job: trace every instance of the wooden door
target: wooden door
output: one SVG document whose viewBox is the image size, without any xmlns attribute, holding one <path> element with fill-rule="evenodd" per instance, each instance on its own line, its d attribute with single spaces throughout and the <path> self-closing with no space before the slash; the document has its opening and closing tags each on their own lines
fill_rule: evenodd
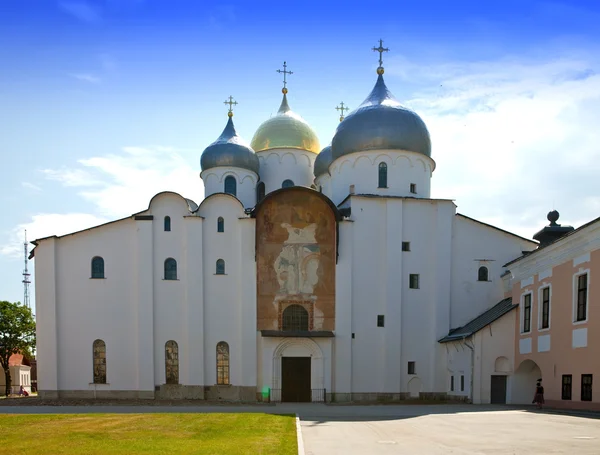
<svg viewBox="0 0 600 455">
<path fill-rule="evenodd" d="M 283 402 L 311 402 L 312 395 L 311 386 L 311 357 L 282 357 L 282 390 L 281 394 Z"/>
</svg>

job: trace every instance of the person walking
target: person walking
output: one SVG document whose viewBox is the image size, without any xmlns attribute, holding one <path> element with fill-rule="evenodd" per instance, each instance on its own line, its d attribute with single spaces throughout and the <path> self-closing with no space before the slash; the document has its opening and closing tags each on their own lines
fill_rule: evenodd
<svg viewBox="0 0 600 455">
<path fill-rule="evenodd" d="M 541 379 L 538 379 L 535 392 L 533 403 L 536 404 L 538 409 L 541 409 L 544 403 L 544 389 L 542 385 L 541 384 Z"/>
</svg>

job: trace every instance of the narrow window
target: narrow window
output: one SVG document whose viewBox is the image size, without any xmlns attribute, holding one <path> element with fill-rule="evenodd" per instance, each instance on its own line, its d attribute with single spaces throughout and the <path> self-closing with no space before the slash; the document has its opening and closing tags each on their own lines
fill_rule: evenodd
<svg viewBox="0 0 600 455">
<path fill-rule="evenodd" d="M 221 217 L 219 217 L 217 221 L 217 232 L 222 233 L 224 232 L 224 219 Z"/>
<path fill-rule="evenodd" d="M 451 376 L 450 379 L 450 391 L 454 391 L 454 376 Z"/>
<path fill-rule="evenodd" d="M 561 395 L 562 400 L 571 400 L 572 398 L 572 375 L 562 375 L 562 397 Z"/>
<path fill-rule="evenodd" d="M 265 195 L 265 184 L 264 182 L 260 182 L 257 187 L 257 203 L 260 202 L 264 199 Z"/>
<path fill-rule="evenodd" d="M 218 259 L 216 262 L 216 274 L 219 275 L 224 275 L 225 273 L 225 263 L 223 259 Z"/>
<path fill-rule="evenodd" d="M 411 183 L 410 186 L 410 193 L 416 194 L 417 192 L 417 185 L 413 183 Z"/>
<path fill-rule="evenodd" d="M 461 391 L 464 391 L 465 387 L 464 375 L 461 375 L 460 381 L 460 385 Z"/>
<path fill-rule="evenodd" d="M 587 316 L 587 273 L 582 275 L 578 276 L 578 283 L 577 304 L 577 308 L 576 321 L 582 321 L 586 320 Z"/>
<path fill-rule="evenodd" d="M 294 186 L 294 182 L 292 180 L 288 179 L 285 179 L 282 184 L 282 188 L 287 188 L 292 187 Z"/>
<path fill-rule="evenodd" d="M 377 318 L 377 327 L 384 327 L 384 315 L 378 315 Z"/>
<path fill-rule="evenodd" d="M 307 310 L 301 305 L 294 304 L 285 308 L 282 315 L 282 331 L 309 331 L 309 315 Z"/>
<path fill-rule="evenodd" d="M 322 193 L 323 191 L 322 185 L 320 185 L 319 188 L 319 192 Z"/>
<path fill-rule="evenodd" d="M 416 374 L 415 366 L 415 362 L 413 361 L 409 361 L 408 364 L 408 374 L 412 374 L 412 375 Z"/>
<path fill-rule="evenodd" d="M 410 242 L 402 242 L 402 251 L 406 251 L 404 252 L 410 251 Z"/>
<path fill-rule="evenodd" d="M 165 260 L 164 265 L 164 279 L 167 280 L 177 280 L 177 264 L 176 260 L 172 258 L 169 258 Z"/>
<path fill-rule="evenodd" d="M 487 267 L 483 266 L 480 266 L 478 270 L 478 281 L 486 282 L 489 281 L 489 272 Z"/>
<path fill-rule="evenodd" d="M 97 256 L 92 259 L 91 266 L 91 278 L 105 278 L 104 271 L 104 261 L 102 257 Z"/>
<path fill-rule="evenodd" d="M 226 342 L 222 341 L 217 344 L 216 353 L 217 379 L 217 385 L 228 385 L 230 380 L 229 375 L 230 364 L 229 359 L 229 347 Z"/>
<path fill-rule="evenodd" d="M 410 274 L 409 277 L 409 288 L 414 289 L 419 289 L 419 274 Z"/>
<path fill-rule="evenodd" d="M 103 340 L 98 339 L 93 342 L 93 383 L 98 384 L 106 384 L 106 346 Z"/>
<path fill-rule="evenodd" d="M 541 328 L 544 329 L 549 328 L 550 301 L 550 287 L 545 287 L 542 291 L 542 307 L 541 324 Z"/>
<path fill-rule="evenodd" d="M 531 331 L 531 294 L 524 295 L 523 314 L 523 333 L 527 333 Z"/>
<path fill-rule="evenodd" d="M 174 340 L 168 340 L 165 345 L 165 364 L 166 380 L 166 384 L 179 384 L 179 366 L 178 345 Z"/>
<path fill-rule="evenodd" d="M 380 164 L 379 162 L 378 173 L 378 187 L 381 188 L 387 188 L 387 164 L 383 162 L 381 162 Z"/>
<path fill-rule="evenodd" d="M 164 219 L 164 231 L 171 231 L 171 220 L 169 216 L 165 216 Z"/>
<path fill-rule="evenodd" d="M 592 384 L 593 374 L 581 374 L 581 401 L 592 401 Z"/>
<path fill-rule="evenodd" d="M 235 177 L 231 176 L 227 176 L 225 179 L 224 184 L 224 192 L 235 196 L 237 195 L 237 183 Z"/>
</svg>

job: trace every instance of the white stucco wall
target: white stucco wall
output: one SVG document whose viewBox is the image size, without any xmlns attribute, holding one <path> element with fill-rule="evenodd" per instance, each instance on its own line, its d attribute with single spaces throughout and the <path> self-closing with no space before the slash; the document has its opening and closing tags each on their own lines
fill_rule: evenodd
<svg viewBox="0 0 600 455">
<path fill-rule="evenodd" d="M 475 404 L 489 404 L 491 400 L 491 375 L 498 375 L 507 376 L 507 403 L 510 403 L 511 386 L 513 378 L 514 350 L 514 339 L 516 311 L 510 311 L 475 334 L 467 339 L 443 344 L 446 351 L 447 385 L 446 389 L 450 395 L 470 397 Z M 454 376 L 454 391 L 450 390 L 450 376 Z M 464 390 L 461 390 L 461 375 L 464 375 Z M 468 346 L 474 347 L 474 356 Z M 471 396 L 471 383 L 474 388 Z M 471 382 L 472 373 L 474 378 Z"/>
<path fill-rule="evenodd" d="M 256 267 L 254 257 L 254 220 L 247 217 L 238 201 L 228 195 L 221 194 L 205 199 L 198 210 L 198 214 L 204 218 L 203 225 L 202 250 L 203 274 L 195 279 L 203 279 L 202 297 L 204 302 L 204 326 L 196 328 L 203 331 L 205 348 L 204 369 L 204 385 L 216 385 L 216 345 L 223 340 L 228 343 L 230 351 L 230 381 L 232 385 L 256 386 Z M 219 258 L 225 260 L 225 275 L 216 275 L 216 262 Z M 224 233 L 217 232 L 217 217 L 224 217 Z"/>
<path fill-rule="evenodd" d="M 491 375 L 507 375 L 507 404 L 511 400 L 510 395 L 514 361 L 515 344 L 515 327 L 517 312 L 513 310 L 503 316 L 476 334 L 475 344 L 477 348 L 474 375 L 475 382 L 474 391 L 474 403 L 490 404 L 491 394 Z"/>
<path fill-rule="evenodd" d="M 504 271 L 503 265 L 513 259 L 520 256 L 524 250 L 530 251 L 536 247 L 534 243 L 462 216 L 458 215 L 454 218 L 453 227 L 452 252 L 452 286 L 451 297 L 452 303 L 450 323 L 452 328 L 460 327 L 475 316 L 482 313 L 500 301 L 504 295 L 504 285 L 501 276 Z M 486 266 L 489 271 L 489 282 L 477 282 L 479 266 Z"/>
<path fill-rule="evenodd" d="M 323 174 L 315 179 L 315 183 L 316 189 L 331 199 L 332 196 L 331 191 L 331 179 L 330 175 L 326 173 L 327 174 Z"/>
<path fill-rule="evenodd" d="M 314 181 L 313 166 L 317 155 L 313 152 L 297 149 L 271 149 L 269 150 L 255 153 L 259 157 L 260 167 L 260 180 L 265 183 L 265 194 L 267 194 L 281 188 L 284 180 L 289 179 L 293 181 L 296 186 L 310 187 Z"/>
<path fill-rule="evenodd" d="M 451 222 L 454 215 L 454 205 L 448 201 L 435 201 L 411 199 L 351 197 L 352 224 L 341 231 L 340 259 L 338 266 L 342 276 L 351 275 L 351 291 L 337 288 L 352 302 L 352 332 L 356 334 L 351 343 L 352 392 L 409 392 L 409 381 L 421 391 L 436 391 L 437 358 L 441 355 L 436 341 L 447 332 L 449 311 Z M 409 289 L 409 274 L 420 274 L 420 289 Z M 351 256 L 343 249 L 344 235 L 351 235 Z M 409 360 L 416 363 L 416 375 L 408 375 L 407 369 Z M 385 315 L 385 327 L 377 327 L 377 315 Z M 402 241 L 410 241 L 411 251 L 402 253 Z M 342 298 L 336 299 L 338 307 L 344 304 Z M 349 361 L 336 358 L 336 363 Z M 351 261 L 350 272 L 346 261 Z"/>
<path fill-rule="evenodd" d="M 337 204 L 341 203 L 348 195 L 350 185 L 354 185 L 355 194 L 372 194 L 392 196 L 405 196 L 419 198 L 430 198 L 431 178 L 435 164 L 432 159 L 424 155 L 407 151 L 379 150 L 377 151 L 359 152 L 350 154 L 337 159 L 330 165 L 329 171 L 331 175 L 331 199 Z M 378 188 L 379 164 L 384 161 L 387 165 L 387 188 Z M 410 183 L 416 184 L 417 193 L 410 193 Z"/>
<path fill-rule="evenodd" d="M 216 344 L 226 340 L 230 349 L 230 377 L 231 385 L 273 387 L 275 341 L 256 334 L 256 303 L 255 220 L 246 215 L 238 198 L 219 192 L 207 197 L 193 214 L 185 200 L 175 193 L 161 193 L 152 199 L 149 209 L 133 217 L 70 235 L 42 240 L 36 250 L 36 292 L 38 323 L 38 356 L 39 386 L 41 390 L 134 390 L 150 392 L 165 382 L 164 346 L 168 340 L 175 340 L 179 346 L 180 384 L 213 386 L 216 382 Z M 466 323 L 504 297 L 501 265 L 532 245 L 524 240 L 455 214 L 453 201 L 406 197 L 371 197 L 354 195 L 344 205 L 351 208 L 351 218 L 340 222 L 336 279 L 336 313 L 335 338 L 315 340 L 323 356 L 323 370 L 315 383 L 333 393 L 411 393 L 448 391 L 449 373 L 446 347 L 436 342 L 452 328 Z M 474 389 L 478 401 L 489 400 L 489 369 L 498 356 L 511 356 L 512 348 L 495 334 L 507 332 L 502 322 L 492 326 L 492 340 L 481 336 L 475 380 L 483 378 Z M 93 380 L 92 343 L 96 338 L 106 341 L 108 385 L 90 385 Z M 465 371 L 465 394 L 469 394 L 470 359 L 454 355 L 452 371 Z M 104 257 L 106 279 L 90 279 L 91 259 L 96 255 Z M 171 256 L 178 263 L 178 280 L 164 281 L 164 261 Z M 482 262 L 489 266 L 491 282 L 478 283 L 476 270 Z M 420 275 L 420 289 L 409 289 L 409 273 Z M 216 259 L 225 260 L 225 275 L 216 275 Z M 275 172 L 271 177 L 272 191 L 282 186 Z M 171 218 L 171 232 L 164 232 L 164 216 Z M 217 232 L 217 218 L 224 218 L 224 233 Z M 385 327 L 377 327 L 377 315 L 385 316 Z M 415 362 L 415 374 L 408 375 L 408 362 Z M 410 242 L 410 251 L 402 252 L 402 241 Z"/>
<path fill-rule="evenodd" d="M 135 281 L 131 278 L 138 265 L 135 244 L 136 222 L 130 218 L 95 229 L 64 237 L 57 241 L 56 258 L 57 281 L 56 318 L 58 381 L 58 388 L 62 390 L 88 390 L 93 382 L 92 349 L 94 340 L 101 339 L 106 343 L 107 369 L 107 385 L 103 387 L 119 390 L 135 390 L 139 387 L 136 360 L 138 355 L 136 338 L 137 310 L 135 303 L 137 299 Z M 100 255 L 104 260 L 105 279 L 91 279 L 91 259 Z M 42 301 L 38 303 L 38 308 L 45 305 L 44 297 L 40 296 Z M 41 390 L 47 388 L 40 383 Z M 152 287 L 151 281 L 145 285 Z"/>
<path fill-rule="evenodd" d="M 258 181 L 258 177 L 256 173 L 243 169 L 235 167 L 217 167 L 203 171 L 200 175 L 204 183 L 205 193 L 205 198 L 216 193 L 221 193 L 225 192 L 224 184 L 226 176 L 231 176 L 235 177 L 237 183 L 236 192 L 236 196 L 246 208 L 254 207 L 256 203 L 256 188 Z"/>
</svg>

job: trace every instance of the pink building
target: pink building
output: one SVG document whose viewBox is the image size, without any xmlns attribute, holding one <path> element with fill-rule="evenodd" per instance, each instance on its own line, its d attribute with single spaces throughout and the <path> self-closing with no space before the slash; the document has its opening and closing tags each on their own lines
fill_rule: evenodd
<svg viewBox="0 0 600 455">
<path fill-rule="evenodd" d="M 512 301 L 519 304 L 515 329 L 515 349 L 514 376 L 512 386 L 512 404 L 528 404 L 532 401 L 537 380 L 541 378 L 547 406 L 554 407 L 600 410 L 600 280 L 600 217 L 576 229 L 557 224 L 558 212 L 553 211 L 547 217 L 552 222 L 533 237 L 540 241 L 539 248 L 506 264 L 512 275 Z"/>
</svg>

